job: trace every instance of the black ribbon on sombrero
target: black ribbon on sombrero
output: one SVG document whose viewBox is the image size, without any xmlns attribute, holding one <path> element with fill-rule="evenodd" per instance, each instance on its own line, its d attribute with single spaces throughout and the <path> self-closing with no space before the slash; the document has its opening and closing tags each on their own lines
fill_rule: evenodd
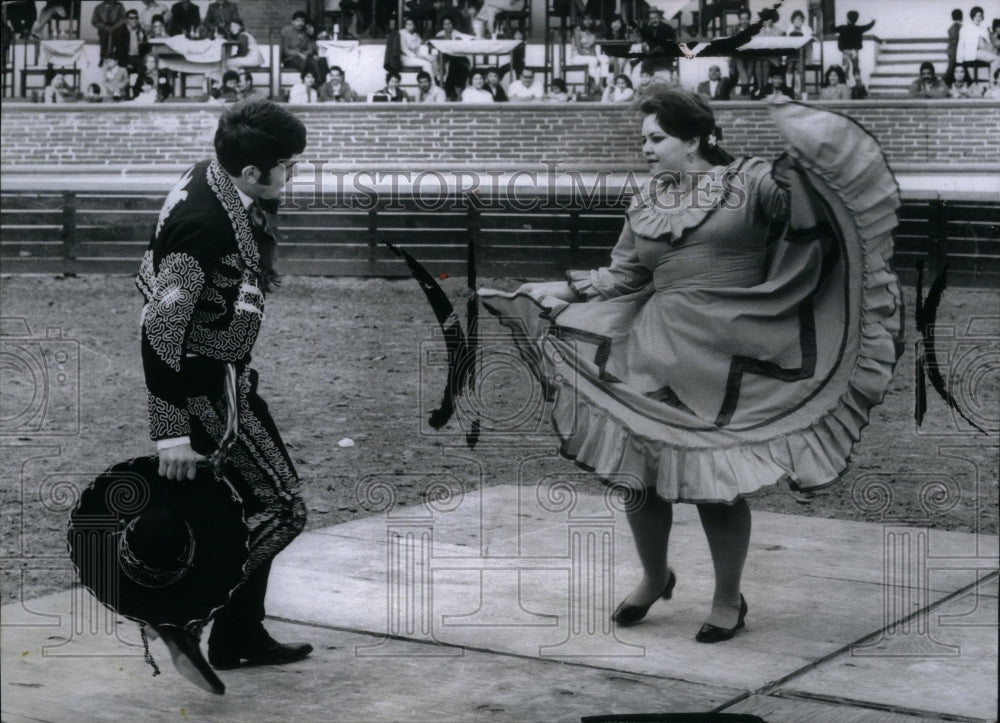
<svg viewBox="0 0 1000 723">
<path fill-rule="evenodd" d="M 474 242 L 470 241 L 468 283 L 473 292 L 467 304 L 467 319 L 469 334 L 467 335 L 451 302 L 441 287 L 427 269 L 410 254 L 389 241 L 385 241 L 386 245 L 406 263 L 412 275 L 420 285 L 444 334 L 448 358 L 448 373 L 440 407 L 432 412 L 428 422 L 433 429 L 441 429 L 448 423 L 455 411 L 455 399 L 474 384 L 474 374 L 478 317 L 478 299 L 475 294 Z M 479 420 L 473 420 L 472 427 L 466 436 L 467 443 L 471 448 L 478 442 Z"/>
<path fill-rule="evenodd" d="M 106 607 L 142 625 L 144 644 L 148 625 L 154 632 L 169 627 L 196 636 L 215 611 L 225 604 L 242 580 L 249 553 L 249 532 L 240 498 L 222 472 L 225 456 L 237 436 L 236 380 L 234 368 L 226 364 L 227 429 L 217 451 L 200 467 L 194 480 L 173 481 L 159 476 L 157 456 L 139 457 L 115 464 L 103 472 L 84 490 L 71 514 L 67 539 L 69 553 L 83 585 Z M 146 660 L 159 672 L 146 647 Z"/>
</svg>

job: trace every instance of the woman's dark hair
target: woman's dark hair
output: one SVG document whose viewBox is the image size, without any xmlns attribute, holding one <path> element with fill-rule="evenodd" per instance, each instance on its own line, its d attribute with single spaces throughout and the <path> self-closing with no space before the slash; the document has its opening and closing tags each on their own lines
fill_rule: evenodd
<svg viewBox="0 0 1000 723">
<path fill-rule="evenodd" d="M 486 71 L 481 68 L 474 68 L 469 75 L 469 79 L 470 85 L 472 79 L 477 75 L 483 78 L 484 82 L 486 77 Z"/>
<path fill-rule="evenodd" d="M 308 15 L 302 10 L 296 10 L 292 15 L 292 21 L 299 19 L 306 20 Z"/>
<path fill-rule="evenodd" d="M 222 76 L 222 84 L 225 85 L 230 81 L 237 82 L 239 81 L 240 76 L 238 72 L 234 70 L 227 70 Z"/>
<path fill-rule="evenodd" d="M 230 25 L 236 23 L 240 28 L 241 31 L 246 29 L 245 22 L 241 18 L 237 17 L 233 17 L 230 21 Z"/>
<path fill-rule="evenodd" d="M 563 93 L 567 92 L 567 87 L 565 81 L 559 78 L 554 78 L 549 83 L 550 87 L 556 88 L 559 92 Z"/>
<path fill-rule="evenodd" d="M 401 83 L 401 75 L 394 71 L 390 71 L 386 73 L 385 81 L 388 85 L 389 80 L 394 78 Z"/>
<path fill-rule="evenodd" d="M 269 173 L 280 161 L 304 152 L 306 144 L 306 128 L 298 118 L 281 106 L 264 98 L 252 97 L 233 104 L 222 113 L 214 139 L 216 155 L 224 170 L 231 175 L 239 176 L 245 166 L 255 166 L 261 173 L 260 183 L 270 183 Z"/>
<path fill-rule="evenodd" d="M 834 73 L 837 77 L 840 84 L 846 84 L 846 75 L 843 69 L 838 65 L 835 64 L 828 67 L 824 75 L 824 86 L 828 86 L 828 77 L 830 73 Z"/>
<path fill-rule="evenodd" d="M 303 69 L 300 73 L 300 79 L 304 82 L 307 75 L 312 75 L 315 82 L 316 78 L 316 72 L 312 69 L 307 67 Z"/>
<path fill-rule="evenodd" d="M 974 17 L 977 13 L 985 16 L 983 8 L 978 6 L 975 6 L 970 10 L 969 15 L 970 19 Z"/>
<path fill-rule="evenodd" d="M 955 21 L 961 21 L 963 18 L 963 12 L 959 9 L 954 9 L 951 14 L 952 20 Z"/>
<path fill-rule="evenodd" d="M 625 82 L 628 89 L 634 89 L 634 86 L 629 76 L 625 74 L 619 74 L 615 76 L 615 84 L 619 79 L 623 79 Z"/>
<path fill-rule="evenodd" d="M 699 140 L 698 151 L 702 158 L 714 165 L 727 165 L 733 161 L 733 157 L 719 146 L 710 143 L 710 136 L 719 137 L 713 112 L 707 101 L 699 95 L 688 91 L 669 87 L 654 86 L 643 95 L 640 105 L 641 112 L 645 115 L 653 114 L 659 126 L 667 134 L 686 141 L 697 138 Z"/>
<path fill-rule="evenodd" d="M 158 21 L 161 23 L 165 24 L 165 21 L 163 15 L 159 14 L 152 16 L 151 21 L 150 19 L 150 24 L 156 23 Z"/>
<path fill-rule="evenodd" d="M 805 14 L 800 10 L 795 10 L 791 15 L 791 21 L 794 21 L 798 17 L 805 21 Z"/>
<path fill-rule="evenodd" d="M 971 78 L 969 72 L 963 64 L 957 64 L 948 77 L 945 78 L 946 82 L 949 86 L 953 86 L 957 81 L 957 74 L 960 69 L 963 75 L 963 82 L 966 84 L 970 84 Z"/>
</svg>

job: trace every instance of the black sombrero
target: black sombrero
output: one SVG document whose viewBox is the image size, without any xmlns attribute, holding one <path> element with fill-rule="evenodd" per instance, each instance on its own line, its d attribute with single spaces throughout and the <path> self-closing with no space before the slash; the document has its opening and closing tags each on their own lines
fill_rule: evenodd
<svg viewBox="0 0 1000 723">
<path fill-rule="evenodd" d="M 200 465 L 195 480 L 174 481 L 159 477 L 157 456 L 135 458 L 110 467 L 85 490 L 71 515 L 68 537 L 69 552 L 82 582 L 100 602 L 130 619 L 155 626 L 170 625 L 184 629 L 207 621 L 215 610 L 225 604 L 242 579 L 248 555 L 248 533 L 240 499 L 228 482 L 208 465 Z"/>
</svg>

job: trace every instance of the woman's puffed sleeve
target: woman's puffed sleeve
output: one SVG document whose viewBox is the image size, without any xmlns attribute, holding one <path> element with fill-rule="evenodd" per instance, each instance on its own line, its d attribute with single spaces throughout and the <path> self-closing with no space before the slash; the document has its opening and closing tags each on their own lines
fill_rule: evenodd
<svg viewBox="0 0 1000 723">
<path fill-rule="evenodd" d="M 611 253 L 611 265 L 593 270 L 571 270 L 567 272 L 567 281 L 572 289 L 583 299 L 608 299 L 632 293 L 642 289 L 650 282 L 652 274 L 650 270 L 638 257 L 636 252 L 635 235 L 627 218 L 617 243 Z"/>
</svg>

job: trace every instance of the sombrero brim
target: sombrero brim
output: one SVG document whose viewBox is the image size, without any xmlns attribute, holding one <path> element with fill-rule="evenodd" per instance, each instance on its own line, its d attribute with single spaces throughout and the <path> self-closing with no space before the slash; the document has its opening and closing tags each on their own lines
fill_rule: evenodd
<svg viewBox="0 0 1000 723">
<path fill-rule="evenodd" d="M 68 536 L 69 551 L 83 584 L 104 604 L 128 618 L 155 625 L 175 625 L 181 627 L 207 620 L 215 610 L 225 604 L 242 579 L 248 555 L 248 531 L 239 497 L 226 480 L 218 478 L 207 466 L 200 466 L 195 480 L 174 481 L 159 477 L 157 456 L 137 458 L 114 465 L 99 476 L 81 495 L 78 505 L 71 515 Z M 195 544 L 193 557 L 185 572 L 175 581 L 156 586 L 138 582 L 123 569 L 118 556 L 120 538 L 127 525 L 147 509 L 162 508 L 173 510 L 186 522 L 192 532 Z"/>
</svg>

